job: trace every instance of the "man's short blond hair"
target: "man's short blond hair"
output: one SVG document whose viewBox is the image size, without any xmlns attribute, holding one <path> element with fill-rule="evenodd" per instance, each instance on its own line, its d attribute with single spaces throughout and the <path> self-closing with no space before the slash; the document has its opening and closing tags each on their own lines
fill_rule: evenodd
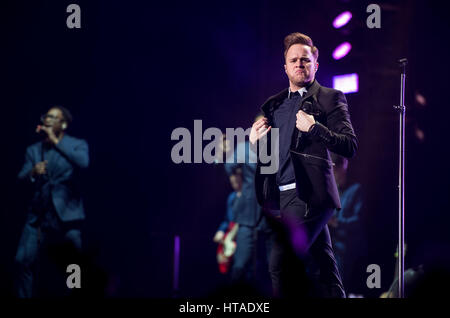
<svg viewBox="0 0 450 318">
<path fill-rule="evenodd" d="M 292 45 L 297 44 L 301 44 L 306 45 L 311 47 L 311 52 L 317 62 L 317 60 L 319 55 L 319 51 L 317 47 L 314 46 L 312 39 L 308 36 L 304 34 L 297 32 L 289 34 L 285 37 L 284 42 L 284 58 L 286 59 L 287 52 Z"/>
</svg>

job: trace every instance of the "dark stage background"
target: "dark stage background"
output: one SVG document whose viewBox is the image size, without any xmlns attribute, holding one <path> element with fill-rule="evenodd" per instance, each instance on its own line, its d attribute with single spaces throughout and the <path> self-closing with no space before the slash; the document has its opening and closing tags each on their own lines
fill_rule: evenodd
<svg viewBox="0 0 450 318">
<path fill-rule="evenodd" d="M 409 59 L 407 85 L 406 239 L 408 244 L 407 267 L 425 264 L 446 266 L 449 253 L 449 186 L 447 157 L 449 104 L 446 97 L 449 71 L 447 36 L 450 22 L 439 2 L 417 1 L 378 2 L 382 9 L 381 29 L 368 29 L 365 25 L 367 1 L 228 1 L 224 2 L 75 1 L 1 1 L 1 92 L 2 126 L 0 244 L 0 295 L 12 296 L 13 259 L 25 218 L 27 196 L 16 182 L 16 176 L 23 163 L 25 147 L 38 140 L 34 130 L 39 118 L 51 105 L 61 104 L 72 110 L 74 121 L 69 133 L 89 141 L 91 161 L 84 188 L 87 219 L 84 233 L 87 253 L 93 269 L 88 273 L 102 295 L 113 297 L 172 297 L 173 239 L 176 234 L 181 238 L 180 297 L 207 296 L 225 282 L 217 269 L 212 238 L 225 212 L 225 200 L 231 189 L 222 168 L 206 164 L 174 164 L 171 160 L 171 131 L 179 126 L 193 130 L 194 119 L 201 119 L 204 127 L 250 127 L 252 119 L 265 99 L 289 85 L 283 69 L 282 40 L 290 32 L 299 31 L 310 35 L 320 50 L 318 80 L 322 85 L 332 86 L 332 75 L 357 72 L 360 77 L 359 93 L 347 94 L 352 119 L 360 144 L 359 152 L 350 162 L 350 178 L 363 184 L 366 195 L 363 226 L 369 238 L 368 263 L 380 264 L 382 271 L 382 290 L 365 290 L 367 296 L 376 297 L 391 284 L 394 271 L 393 255 L 397 242 L 397 115 L 391 106 L 399 102 L 400 73 L 396 61 L 403 56 Z M 81 29 L 68 29 L 66 7 L 74 2 L 81 6 Z M 346 9 L 353 11 L 353 18 L 346 30 L 335 30 L 331 24 L 334 17 Z M 332 50 L 346 39 L 354 45 L 351 54 L 338 62 L 331 58 Z M 426 97 L 426 107 L 416 102 L 416 92 Z M 425 136 L 422 142 L 417 136 L 419 128 Z M 363 267 L 361 281 L 367 277 Z"/>
</svg>

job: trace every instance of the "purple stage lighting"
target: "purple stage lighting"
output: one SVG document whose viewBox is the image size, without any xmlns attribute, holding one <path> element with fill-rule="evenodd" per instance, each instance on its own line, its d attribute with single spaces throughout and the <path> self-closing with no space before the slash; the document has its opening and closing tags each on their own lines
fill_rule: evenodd
<svg viewBox="0 0 450 318">
<path fill-rule="evenodd" d="M 350 74 L 347 74 L 335 76 L 333 76 L 333 88 L 341 91 L 344 93 L 351 93 L 358 92 L 359 85 L 358 74 L 354 73 Z"/>
<path fill-rule="evenodd" d="M 333 23 L 333 27 L 337 29 L 338 28 L 340 28 L 347 24 L 351 19 L 352 17 L 352 13 L 349 11 L 345 11 L 337 16 L 334 20 Z"/>
<path fill-rule="evenodd" d="M 338 60 L 346 56 L 350 51 L 352 47 L 350 43 L 349 42 L 345 42 L 341 44 L 334 50 L 332 55 L 335 60 Z"/>
</svg>

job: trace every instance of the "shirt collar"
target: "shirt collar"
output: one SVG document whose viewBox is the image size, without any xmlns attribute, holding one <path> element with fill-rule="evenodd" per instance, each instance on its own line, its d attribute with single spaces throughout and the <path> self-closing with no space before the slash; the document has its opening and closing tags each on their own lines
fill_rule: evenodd
<svg viewBox="0 0 450 318">
<path fill-rule="evenodd" d="M 307 91 L 306 87 L 303 87 L 298 90 L 296 91 L 299 92 L 300 96 L 303 96 Z M 296 93 L 292 91 L 291 90 L 289 86 L 288 94 L 288 98 L 290 98 L 290 94 L 292 93 Z"/>
</svg>

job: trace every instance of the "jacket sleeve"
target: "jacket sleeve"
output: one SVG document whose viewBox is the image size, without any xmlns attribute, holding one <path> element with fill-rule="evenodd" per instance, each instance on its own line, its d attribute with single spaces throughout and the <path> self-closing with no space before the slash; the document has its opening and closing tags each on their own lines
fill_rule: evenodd
<svg viewBox="0 0 450 318">
<path fill-rule="evenodd" d="M 316 121 L 316 123 L 312 127 L 309 133 L 316 138 L 323 142 L 329 150 L 339 155 L 349 158 L 353 156 L 358 148 L 356 135 L 355 134 L 350 119 L 347 102 L 344 94 L 340 91 L 336 91 L 333 100 L 334 105 L 330 111 L 326 115 L 326 126 Z"/>
<path fill-rule="evenodd" d="M 88 145 L 86 141 L 80 140 L 76 143 L 72 143 L 68 140 L 66 138 L 62 138 L 56 146 L 57 149 L 64 155 L 75 165 L 80 168 L 87 168 L 89 164 L 89 160 Z"/>
<path fill-rule="evenodd" d="M 32 182 L 36 181 L 35 180 L 31 175 L 31 172 L 33 168 L 33 162 L 32 157 L 31 150 L 29 147 L 26 151 L 25 157 L 25 161 L 23 166 L 20 171 L 18 175 L 18 179 L 21 180 L 28 180 Z"/>
</svg>

